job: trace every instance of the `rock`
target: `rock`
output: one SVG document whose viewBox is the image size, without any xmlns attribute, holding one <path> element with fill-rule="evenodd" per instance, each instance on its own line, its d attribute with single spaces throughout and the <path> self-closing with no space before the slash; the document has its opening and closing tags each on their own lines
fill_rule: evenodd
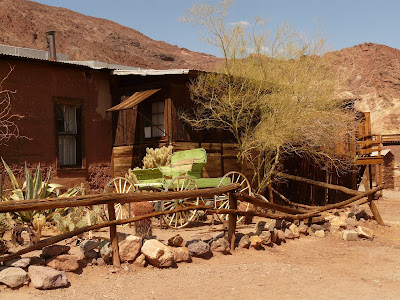
<svg viewBox="0 0 400 300">
<path fill-rule="evenodd" d="M 254 236 L 250 236 L 250 247 L 252 247 L 256 249 L 260 249 L 263 241 L 261 237 L 257 235 L 252 235 Z"/>
<path fill-rule="evenodd" d="M 310 227 L 313 233 L 314 232 L 320 230 L 325 230 L 325 227 L 321 225 L 316 224 L 312 224 Z"/>
<path fill-rule="evenodd" d="M 368 239 L 373 240 L 373 231 L 370 229 L 363 227 L 359 226 L 358 225 L 356 230 L 358 234 L 358 235 L 360 238 L 364 238 Z"/>
<path fill-rule="evenodd" d="M 304 235 L 308 235 L 308 226 L 303 223 L 298 226 L 299 232 L 299 233 Z"/>
<path fill-rule="evenodd" d="M 88 252 L 98 247 L 100 243 L 99 241 L 91 240 L 83 240 L 79 245 L 83 251 L 84 252 Z"/>
<path fill-rule="evenodd" d="M 285 229 L 284 233 L 285 235 L 285 239 L 294 239 L 294 235 L 293 232 L 289 229 Z"/>
<path fill-rule="evenodd" d="M 350 241 L 354 241 L 358 239 L 358 233 L 356 231 L 352 230 L 344 230 L 342 234 L 342 236 L 343 240 Z"/>
<path fill-rule="evenodd" d="M 72 272 L 78 270 L 80 266 L 79 265 L 78 260 L 79 260 L 76 256 L 68 254 L 65 254 L 52 258 L 47 262 L 47 266 L 60 271 L 65 271 Z"/>
<path fill-rule="evenodd" d="M 189 250 L 191 256 L 194 257 L 198 257 L 207 259 L 212 257 L 212 252 L 209 245 L 203 241 L 199 240 L 195 240 L 195 241 L 188 242 L 187 245 L 186 245 Z"/>
<path fill-rule="evenodd" d="M 347 225 L 346 220 L 345 220 L 341 217 L 334 217 L 336 218 L 332 218 L 330 221 L 331 226 L 332 226 L 339 228 L 346 228 Z"/>
<path fill-rule="evenodd" d="M 167 246 L 163 244 L 159 241 L 155 239 L 149 239 L 151 240 L 146 240 L 141 249 L 141 252 L 146 256 L 146 260 L 151 264 L 157 267 L 171 267 L 175 265 L 174 256 L 171 249 Z"/>
<path fill-rule="evenodd" d="M 338 237 L 342 237 L 342 231 L 340 230 L 341 229 L 335 226 L 331 226 L 330 230 L 329 228 L 329 233 L 333 236 Z"/>
<path fill-rule="evenodd" d="M 176 263 L 185 262 L 191 262 L 192 260 L 189 251 L 190 250 L 186 247 L 173 247 L 171 248 L 173 253 L 174 259 Z"/>
<path fill-rule="evenodd" d="M 104 262 L 106 263 L 110 262 L 112 255 L 112 247 L 110 242 L 106 240 L 99 245 L 99 253 Z"/>
<path fill-rule="evenodd" d="M 270 231 L 271 235 L 271 243 L 277 244 L 278 242 L 278 237 L 277 230 L 275 229 L 272 231 Z"/>
<path fill-rule="evenodd" d="M 230 252 L 230 245 L 226 238 L 220 238 L 218 239 L 213 241 L 211 245 L 211 251 L 221 252 L 222 253 L 226 254 Z"/>
<path fill-rule="evenodd" d="M 57 288 L 69 286 L 69 282 L 66 275 L 65 271 L 58 271 L 53 269 L 49 267 L 39 266 L 30 266 L 28 269 L 28 274 L 34 288 L 39 289 L 52 289 Z"/>
<path fill-rule="evenodd" d="M 18 257 L 20 258 L 15 258 L 4 262 L 4 265 L 10 267 L 22 268 L 26 268 L 30 265 L 31 261 L 31 259 L 29 258 L 24 258 Z"/>
<path fill-rule="evenodd" d="M 256 226 L 256 230 L 255 234 L 258 235 L 260 235 L 263 231 L 266 225 L 266 222 L 262 221 L 259 221 Z"/>
<path fill-rule="evenodd" d="M 132 235 L 128 235 L 125 240 L 121 241 L 119 244 L 119 253 L 121 261 L 133 261 L 138 255 L 142 246 L 142 238 Z"/>
<path fill-rule="evenodd" d="M 78 258 L 78 260 L 84 259 L 85 257 L 84 253 L 81 247 L 79 246 L 73 246 L 75 247 L 70 247 L 72 248 L 68 251 L 68 255 L 69 254 L 73 255 Z"/>
<path fill-rule="evenodd" d="M 96 260 L 96 265 L 101 266 L 107 265 L 106 264 L 106 263 L 103 258 L 102 259 L 101 257 Z"/>
<path fill-rule="evenodd" d="M 346 227 L 347 229 L 351 229 L 355 228 L 357 224 L 357 220 L 354 218 L 347 218 L 346 221 L 347 226 Z"/>
<path fill-rule="evenodd" d="M 250 244 L 250 240 L 249 236 L 245 235 L 243 235 L 240 239 L 238 244 L 238 248 L 243 248 L 241 249 L 245 248 L 247 249 L 249 248 L 251 243 Z"/>
<path fill-rule="evenodd" d="M 85 252 L 84 253 L 85 258 L 90 259 L 97 259 L 98 257 L 98 252 L 96 250 L 92 249 L 92 250 Z"/>
<path fill-rule="evenodd" d="M 11 288 L 15 288 L 21 286 L 29 279 L 28 274 L 28 273 L 21 268 L 17 267 L 10 267 L 0 271 L 0 282 L 7 285 L 7 286 Z"/>
<path fill-rule="evenodd" d="M 262 240 L 262 244 L 266 245 L 270 245 L 272 242 L 271 236 L 272 236 L 271 232 L 269 231 L 263 231 L 259 236 Z"/>
<path fill-rule="evenodd" d="M 284 231 L 288 226 L 287 222 L 285 220 L 281 219 L 280 220 L 276 220 L 275 224 L 275 228 L 280 229 L 282 229 Z"/>
<path fill-rule="evenodd" d="M 365 220 L 369 218 L 369 216 L 365 211 L 364 209 L 360 209 L 356 214 L 355 212 L 355 218 L 358 220 L 364 219 Z"/>
<path fill-rule="evenodd" d="M 47 259 L 48 258 L 68 253 L 69 249 L 70 251 L 70 246 L 60 245 L 49 245 L 51 246 L 47 246 L 42 249 L 42 256 Z"/>
<path fill-rule="evenodd" d="M 30 265 L 40 265 L 44 266 L 46 263 L 44 258 L 43 257 L 33 256 L 35 257 L 30 257 Z"/>
<path fill-rule="evenodd" d="M 294 238 L 299 238 L 300 236 L 300 230 L 298 226 L 294 224 L 291 224 L 289 228 L 289 229 L 293 234 Z"/>
<path fill-rule="evenodd" d="M 269 231 L 271 232 L 275 229 L 276 225 L 276 220 L 272 220 L 272 221 L 268 226 Z"/>
<path fill-rule="evenodd" d="M 315 236 L 317 237 L 321 237 L 321 238 L 325 237 L 325 231 L 323 230 L 316 230 L 314 233 Z"/>
<path fill-rule="evenodd" d="M 184 245 L 184 240 L 179 234 L 177 235 L 176 235 L 168 240 L 168 244 L 169 246 L 180 247 L 183 245 Z"/>
<path fill-rule="evenodd" d="M 134 262 L 135 265 L 137 265 L 141 267 L 145 267 L 147 264 L 146 260 L 144 259 L 146 258 L 144 254 L 140 254 L 136 259 Z"/>
<path fill-rule="evenodd" d="M 279 243 L 284 242 L 286 237 L 285 236 L 285 232 L 281 230 L 276 230 L 276 234 L 277 238 L 276 242 Z"/>
</svg>

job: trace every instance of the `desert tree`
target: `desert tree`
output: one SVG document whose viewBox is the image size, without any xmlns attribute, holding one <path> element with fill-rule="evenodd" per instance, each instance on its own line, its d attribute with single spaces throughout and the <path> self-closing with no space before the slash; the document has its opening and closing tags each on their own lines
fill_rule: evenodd
<svg viewBox="0 0 400 300">
<path fill-rule="evenodd" d="M 17 138 L 20 137 L 20 132 L 15 120 L 22 118 L 22 116 L 11 113 L 11 107 L 13 96 L 16 92 L 16 91 L 11 90 L 4 88 L 4 84 L 11 74 L 15 67 L 10 66 L 10 69 L 6 75 L 1 78 L 0 83 L 0 145 L 6 145 L 11 138 L 13 137 Z"/>
<path fill-rule="evenodd" d="M 286 24 L 274 31 L 268 30 L 266 21 L 256 17 L 252 26 L 246 26 L 245 22 L 227 23 L 228 10 L 233 2 L 226 0 L 217 5 L 195 5 L 186 11 L 182 21 L 195 23 L 202 28 L 205 41 L 219 48 L 223 56 L 223 60 L 217 72 L 210 72 L 200 75 L 190 86 L 191 96 L 195 104 L 192 112 L 183 112 L 180 116 L 194 128 L 200 130 L 217 128 L 231 132 L 237 143 L 239 160 L 254 170 L 254 178 L 257 182 L 259 191 L 263 191 L 273 178 L 273 171 L 277 169 L 283 156 L 298 155 L 311 159 L 322 166 L 331 165 L 339 171 L 349 168 L 351 161 L 350 156 L 337 151 L 337 144 L 347 139 L 354 127 L 354 116 L 351 110 L 347 109 L 342 97 L 343 75 L 337 72 L 322 55 L 325 50 L 325 40 L 317 33 L 309 37 Z"/>
</svg>

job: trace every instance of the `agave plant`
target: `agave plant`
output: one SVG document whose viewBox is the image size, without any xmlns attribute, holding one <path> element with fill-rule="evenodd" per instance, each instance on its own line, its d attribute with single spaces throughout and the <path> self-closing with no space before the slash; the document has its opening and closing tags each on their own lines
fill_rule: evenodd
<svg viewBox="0 0 400 300">
<path fill-rule="evenodd" d="M 50 183 L 51 173 L 51 166 L 46 180 L 43 181 L 40 168 L 40 163 L 38 164 L 36 172 L 33 176 L 32 172 L 31 174 L 25 162 L 25 181 L 21 188 L 19 185 L 12 171 L 3 159 L 2 160 L 3 164 L 10 179 L 13 187 L 12 194 L 9 196 L 3 196 L 3 201 L 15 201 L 33 199 L 42 199 L 52 197 L 69 197 L 77 195 L 81 189 L 75 187 L 60 195 L 59 189 L 62 185 Z M 13 213 L 20 221 L 32 224 L 34 217 L 41 214 L 45 216 L 46 220 L 50 220 L 52 217 L 55 211 L 60 211 L 60 209 L 52 209 L 43 211 L 37 210 L 33 211 L 19 212 Z"/>
</svg>

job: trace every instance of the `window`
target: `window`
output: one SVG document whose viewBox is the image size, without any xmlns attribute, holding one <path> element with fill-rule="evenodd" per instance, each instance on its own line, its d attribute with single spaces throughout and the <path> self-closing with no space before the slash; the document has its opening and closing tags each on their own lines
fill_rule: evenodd
<svg viewBox="0 0 400 300">
<path fill-rule="evenodd" d="M 58 151 L 58 165 L 61 167 L 69 166 L 74 167 L 82 167 L 82 148 L 81 125 L 81 104 L 56 102 L 56 123 L 57 129 Z"/>
<path fill-rule="evenodd" d="M 163 137 L 165 135 L 164 120 L 164 101 L 159 101 L 161 102 L 154 102 L 145 109 L 145 129 L 144 127 L 145 134 L 145 138 L 159 137 Z"/>
</svg>

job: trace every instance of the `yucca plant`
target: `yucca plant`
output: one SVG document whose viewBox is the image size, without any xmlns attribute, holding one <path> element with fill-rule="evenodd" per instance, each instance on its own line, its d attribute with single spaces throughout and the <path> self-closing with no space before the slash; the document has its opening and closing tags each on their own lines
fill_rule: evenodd
<svg viewBox="0 0 400 300">
<path fill-rule="evenodd" d="M 65 193 L 60 195 L 59 189 L 62 185 L 50 183 L 51 173 L 51 166 L 46 181 L 43 180 L 40 168 L 40 163 L 39 163 L 35 174 L 32 174 L 25 163 L 25 181 L 21 188 L 19 185 L 12 171 L 3 159 L 2 160 L 3 164 L 10 179 L 13 188 L 11 196 L 3 196 L 3 201 L 15 201 L 33 199 L 42 199 L 52 197 L 69 197 L 77 195 L 81 189 L 75 187 L 70 189 Z M 64 209 L 52 209 L 43 211 L 37 210 L 33 211 L 17 212 L 13 213 L 17 220 L 31 224 L 33 223 L 35 216 L 42 215 L 44 216 L 46 220 L 50 220 L 55 212 Z"/>
</svg>

